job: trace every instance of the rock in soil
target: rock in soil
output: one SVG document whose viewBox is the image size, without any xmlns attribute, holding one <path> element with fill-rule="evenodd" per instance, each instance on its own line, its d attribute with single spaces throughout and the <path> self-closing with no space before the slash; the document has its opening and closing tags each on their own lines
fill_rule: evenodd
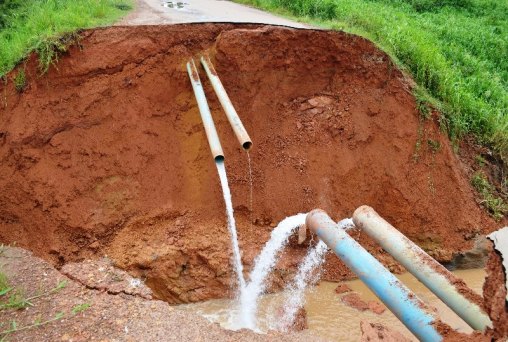
<svg viewBox="0 0 508 342">
<path fill-rule="evenodd" d="M 382 304 L 376 301 L 369 301 L 368 304 L 369 310 L 378 315 L 379 315 L 383 314 L 386 310 L 386 307 Z"/>
<path fill-rule="evenodd" d="M 363 300 L 361 298 L 358 293 L 348 293 L 341 298 L 341 301 L 345 304 L 351 307 L 360 311 L 364 311 L 369 310 L 369 304 Z"/>
<path fill-rule="evenodd" d="M 346 284 L 339 284 L 335 289 L 335 291 L 337 294 L 341 294 L 346 293 L 352 291 L 352 289 Z"/>
</svg>

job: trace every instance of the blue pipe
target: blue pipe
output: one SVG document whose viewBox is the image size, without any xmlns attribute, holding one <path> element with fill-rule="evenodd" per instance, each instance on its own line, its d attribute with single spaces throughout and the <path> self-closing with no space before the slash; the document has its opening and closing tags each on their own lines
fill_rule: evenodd
<svg viewBox="0 0 508 342">
<path fill-rule="evenodd" d="M 310 212 L 306 218 L 306 226 L 310 229 L 333 250 L 338 257 L 357 275 L 418 339 L 429 342 L 442 341 L 442 337 L 434 325 L 438 320 L 428 309 L 426 305 L 392 274 L 376 259 L 342 229 L 322 210 L 317 209 Z"/>
</svg>

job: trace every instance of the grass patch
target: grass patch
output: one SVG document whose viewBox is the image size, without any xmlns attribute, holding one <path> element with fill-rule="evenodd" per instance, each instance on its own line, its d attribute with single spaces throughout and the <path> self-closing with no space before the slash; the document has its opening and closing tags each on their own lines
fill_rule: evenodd
<svg viewBox="0 0 508 342">
<path fill-rule="evenodd" d="M 502 198 L 495 195 L 496 190 L 494 186 L 489 182 L 487 178 L 482 172 L 478 171 L 473 176 L 471 180 L 472 186 L 477 190 L 480 195 L 482 199 L 480 202 L 489 212 L 494 218 L 498 220 L 502 218 L 506 215 L 508 215 L 508 204 Z"/>
<path fill-rule="evenodd" d="M 494 149 L 504 161 L 508 162 L 508 38 L 508 2 L 493 0 L 236 0 L 239 2 L 252 5 L 281 14 L 295 17 L 305 22 L 329 28 L 338 29 L 361 35 L 373 41 L 390 55 L 399 66 L 409 71 L 420 86 L 441 103 L 440 108 L 445 120 L 442 124 L 447 130 L 452 140 L 460 139 L 467 134 L 474 134 L 479 142 Z"/>
<path fill-rule="evenodd" d="M 46 72 L 51 63 L 55 62 L 59 52 L 65 51 L 68 43 L 74 42 L 76 30 L 109 24 L 126 14 L 132 7 L 132 0 L 33 0 L 29 1 L 13 0 L 0 1 L 0 77 L 13 69 L 15 65 L 32 51 L 37 50 L 41 58 L 41 70 Z"/>
</svg>

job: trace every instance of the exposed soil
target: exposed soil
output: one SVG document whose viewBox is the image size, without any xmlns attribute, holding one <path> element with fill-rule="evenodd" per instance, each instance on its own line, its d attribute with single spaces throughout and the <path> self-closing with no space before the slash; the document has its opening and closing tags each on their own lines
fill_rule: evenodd
<svg viewBox="0 0 508 342">
<path fill-rule="evenodd" d="M 490 332 L 495 340 L 502 340 L 508 338 L 508 304 L 506 300 L 507 296 L 506 279 L 508 271 L 503 268 L 501 254 L 492 248 L 489 259 L 487 263 L 487 277 L 483 287 L 486 311 L 489 315 L 493 323 L 494 327 Z"/>
<path fill-rule="evenodd" d="M 65 263 L 106 256 L 113 264 L 146 281 L 156 296 L 174 304 L 230 295 L 232 276 L 230 243 L 219 182 L 185 67 L 186 60 L 208 49 L 216 68 L 253 141 L 252 157 L 254 182 L 253 213 L 250 209 L 247 156 L 241 149 L 202 70 L 201 77 L 223 145 L 238 226 L 240 244 L 247 271 L 277 222 L 289 215 L 320 207 L 337 219 L 349 217 L 359 205 L 368 205 L 440 261 L 450 261 L 455 253 L 471 247 L 474 236 L 492 231 L 497 226 L 476 202 L 468 180 L 445 135 L 434 120 L 423 120 L 417 109 L 409 80 L 369 41 L 346 33 L 250 25 L 199 24 L 166 26 L 120 27 L 84 31 L 80 47 L 72 47 L 46 75 L 40 77 L 34 55 L 25 63 L 28 85 L 22 94 L 16 92 L 12 81 L 0 86 L 0 241 L 25 247 L 59 267 Z M 281 283 L 290 276 L 306 251 L 306 246 L 291 246 L 275 270 L 274 283 Z M 351 278 L 351 274 L 334 255 L 327 256 L 324 279 L 337 280 Z M 351 233 L 393 270 L 401 267 L 359 232 Z"/>
<path fill-rule="evenodd" d="M 0 309 L 0 338 L 6 337 L 8 341 L 130 341 L 269 341 L 321 341 L 322 339 L 308 332 L 279 334 L 271 332 L 262 336 L 246 329 L 235 332 L 221 329 L 219 325 L 211 323 L 201 316 L 176 309 L 161 301 L 144 299 L 137 295 L 130 295 L 124 292 L 114 294 L 104 289 L 97 289 L 105 283 L 93 285 L 95 280 L 90 279 L 87 286 L 66 277 L 46 262 L 32 255 L 28 251 L 18 248 L 4 248 L 0 256 L 0 265 L 8 277 L 10 286 L 24 293 L 26 297 L 36 295 L 54 288 L 56 284 L 65 281 L 65 286 L 59 290 L 32 300 L 32 305 L 25 309 Z M 111 267 L 102 265 L 92 272 L 102 278 L 108 278 L 111 272 L 118 273 L 127 280 L 122 272 Z M 62 318 L 24 330 L 38 320 L 43 323 L 53 318 L 59 313 L 63 313 Z M 6 335 L 1 333 L 11 328 L 13 320 L 19 330 Z M 87 273 L 87 263 L 80 273 Z M 78 265 L 74 265 L 74 269 L 78 271 Z M 109 285 L 117 286 L 113 281 Z"/>
</svg>

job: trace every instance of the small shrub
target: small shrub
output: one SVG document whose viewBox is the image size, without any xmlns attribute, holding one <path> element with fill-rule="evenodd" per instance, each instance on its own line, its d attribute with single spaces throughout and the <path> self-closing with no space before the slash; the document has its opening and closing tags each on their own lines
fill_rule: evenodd
<svg viewBox="0 0 508 342">
<path fill-rule="evenodd" d="M 427 143 L 429 147 L 433 153 L 437 153 L 441 148 L 441 145 L 439 141 L 437 140 L 429 139 L 428 138 Z"/>
</svg>

